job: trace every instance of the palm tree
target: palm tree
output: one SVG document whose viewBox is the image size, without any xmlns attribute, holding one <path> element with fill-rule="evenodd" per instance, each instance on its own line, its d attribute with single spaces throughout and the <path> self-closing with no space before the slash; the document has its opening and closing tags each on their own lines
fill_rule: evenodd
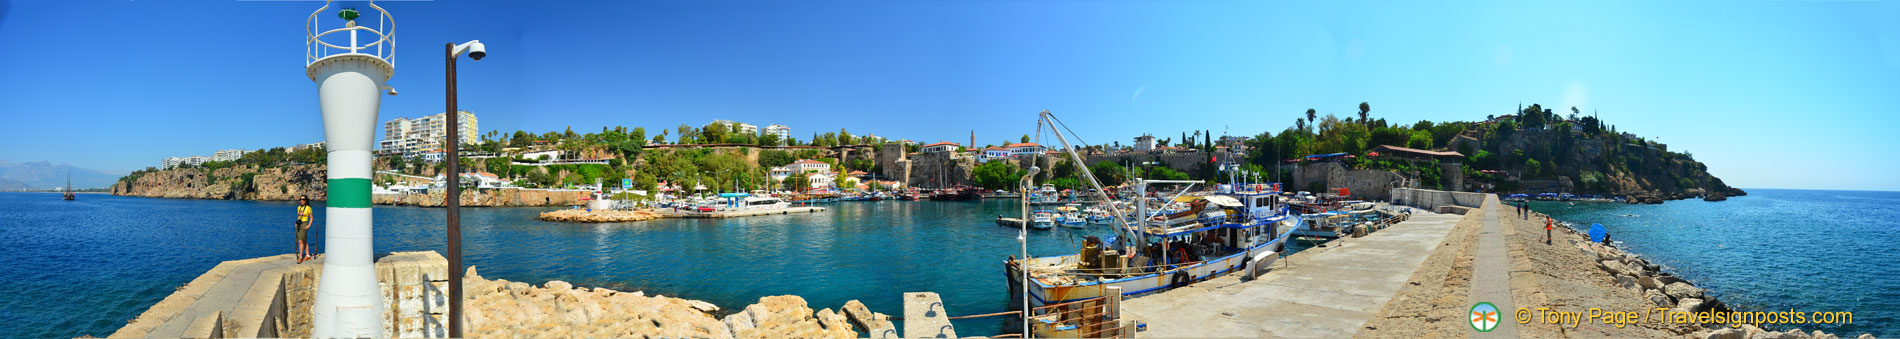
<svg viewBox="0 0 1900 339">
<path fill-rule="evenodd" d="M 1306 119 L 1309 124 L 1315 121 L 1317 116 L 1315 109 L 1309 108 L 1306 112 Z"/>
<path fill-rule="evenodd" d="M 1306 130 L 1306 124 L 1307 120 L 1298 118 L 1296 118 L 1296 128 L 1302 131 Z"/>
<path fill-rule="evenodd" d="M 1370 107 L 1368 102 L 1363 102 L 1358 105 L 1359 111 L 1358 115 L 1361 122 L 1367 125 L 1368 129 L 1372 128 L 1371 127 L 1369 116 Z"/>
</svg>

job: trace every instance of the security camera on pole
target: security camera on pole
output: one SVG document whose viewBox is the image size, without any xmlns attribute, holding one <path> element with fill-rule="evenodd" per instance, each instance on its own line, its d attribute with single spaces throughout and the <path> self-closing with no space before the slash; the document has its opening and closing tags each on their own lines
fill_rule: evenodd
<svg viewBox="0 0 1900 339">
<path fill-rule="evenodd" d="M 356 20 L 360 13 L 349 7 L 335 12 L 344 22 L 343 27 L 326 30 L 318 29 L 320 16 L 332 6 L 328 1 L 306 20 L 306 75 L 318 85 L 327 154 L 326 257 L 318 285 L 313 310 L 313 337 L 382 337 L 384 308 L 373 264 L 372 215 L 370 200 L 372 145 L 382 93 L 396 94 L 386 83 L 393 73 L 394 43 L 392 37 L 393 20 L 385 10 L 370 1 L 369 6 L 379 12 L 376 29 L 358 25 Z"/>
<path fill-rule="evenodd" d="M 447 174 L 445 174 L 447 191 L 445 202 L 447 229 L 447 257 L 450 281 L 461 281 L 464 268 L 461 263 L 460 229 L 459 224 L 459 179 L 460 175 L 459 162 L 459 111 L 457 106 L 456 71 L 456 60 L 465 52 L 471 59 L 479 61 L 485 57 L 485 46 L 478 39 L 461 44 L 446 43 L 446 114 L 447 118 L 446 153 L 445 157 Z M 449 284 L 449 337 L 463 337 L 462 308 L 462 284 Z"/>
</svg>

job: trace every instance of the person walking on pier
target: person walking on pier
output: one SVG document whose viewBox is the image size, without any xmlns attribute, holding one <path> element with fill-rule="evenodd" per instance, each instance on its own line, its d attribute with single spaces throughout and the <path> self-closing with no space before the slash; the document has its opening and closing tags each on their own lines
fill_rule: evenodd
<svg viewBox="0 0 1900 339">
<path fill-rule="evenodd" d="M 311 226 L 313 218 L 313 213 L 307 196 L 301 196 L 299 200 L 299 205 L 296 210 L 297 216 L 295 233 L 297 242 L 298 253 L 297 254 L 297 263 L 301 264 L 312 257 L 311 251 L 309 251 L 307 237 L 308 231 Z"/>
</svg>

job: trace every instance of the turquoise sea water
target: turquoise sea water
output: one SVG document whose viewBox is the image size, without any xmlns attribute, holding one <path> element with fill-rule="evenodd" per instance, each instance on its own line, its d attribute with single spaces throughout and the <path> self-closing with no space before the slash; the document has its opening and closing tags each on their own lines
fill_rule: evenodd
<svg viewBox="0 0 1900 339">
<path fill-rule="evenodd" d="M 709 301 L 726 308 L 744 307 L 763 296 L 789 294 L 805 297 L 813 308 L 836 308 L 855 298 L 880 312 L 900 314 L 899 292 L 932 291 L 942 293 L 952 316 L 1007 311 L 1008 297 L 999 261 L 1019 251 L 1015 230 L 995 226 L 990 219 L 1013 211 L 1013 203 L 993 202 L 848 202 L 832 204 L 829 213 L 720 220 L 673 220 L 620 224 L 560 224 L 531 219 L 546 208 L 471 208 L 464 211 L 466 264 L 478 266 L 482 276 L 537 283 L 553 280 Z M 1900 192 L 1751 190 L 1751 195 L 1723 202 L 1675 201 L 1660 205 L 1538 203 L 1533 208 L 1569 221 L 1604 223 L 1622 245 L 1709 289 L 1731 305 L 1750 310 L 1854 311 L 1855 323 L 1843 326 L 1801 326 L 1845 334 L 1900 335 L 1900 254 L 1893 251 L 1900 228 Z M 45 337 L 104 336 L 220 261 L 292 253 L 293 204 L 284 202 L 219 201 L 136 198 L 83 194 L 78 201 L 61 201 L 55 193 L 0 193 L 0 325 L 0 337 Z M 439 250 L 444 246 L 441 208 L 376 207 L 377 251 Z M 1037 255 L 1068 254 L 1081 234 L 1108 234 L 1100 227 L 1080 234 L 1064 230 L 1031 232 L 1030 252 Z M 1005 321 L 958 320 L 959 335 L 1007 333 Z"/>
<path fill-rule="evenodd" d="M 550 280 L 709 301 L 730 310 L 749 305 L 764 296 L 792 294 L 804 297 L 814 309 L 836 308 L 855 298 L 876 311 L 901 315 L 900 292 L 925 291 L 941 293 L 952 316 L 1006 311 L 1009 304 L 1001 261 L 1020 252 L 1016 229 L 997 227 L 992 218 L 1015 211 L 1013 202 L 992 200 L 981 202 L 845 202 L 830 204 L 831 212 L 719 220 L 681 219 L 619 224 L 567 224 L 536 221 L 532 216 L 550 208 L 470 208 L 463 211 L 465 264 L 477 266 L 483 277 L 540 283 Z M 84 194 L 76 201 L 63 201 L 55 194 L 0 192 L 0 296 L 0 338 L 105 336 L 220 261 L 294 253 L 294 205 L 286 202 L 222 201 L 139 198 Z M 445 246 L 442 208 L 375 207 L 376 251 L 442 250 Z M 1074 253 L 1081 236 L 1111 233 L 1100 226 L 1087 230 L 1030 231 L 1029 251 L 1038 256 Z M 1000 317 L 956 321 L 961 335 L 986 335 L 1009 331 Z"/>
<path fill-rule="evenodd" d="M 1695 200 L 1672 201 L 1659 205 L 1629 205 L 1617 203 L 1587 203 L 1535 202 L 1531 207 L 1561 220 L 1576 222 L 1583 231 L 1592 223 L 1601 223 L 1623 247 L 1644 256 L 1704 288 L 1739 311 L 1851 311 L 1854 323 L 1839 325 L 1806 324 L 1793 326 L 1809 330 L 1817 329 L 1847 337 L 1869 332 L 1881 337 L 1900 335 L 1900 251 L 1900 192 L 1832 191 L 1749 189 L 1749 195 L 1718 203 Z"/>
</svg>

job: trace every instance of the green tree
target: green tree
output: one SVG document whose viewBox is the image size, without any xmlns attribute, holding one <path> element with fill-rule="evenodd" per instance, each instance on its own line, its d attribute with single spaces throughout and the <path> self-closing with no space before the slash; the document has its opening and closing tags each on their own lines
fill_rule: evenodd
<svg viewBox="0 0 1900 339">
<path fill-rule="evenodd" d="M 1155 166 L 1144 171 L 1144 177 L 1149 179 L 1170 180 L 1188 180 L 1190 179 L 1188 175 L 1184 173 L 1176 171 L 1168 167 L 1162 166 Z"/>
<path fill-rule="evenodd" d="M 1370 123 L 1369 115 L 1370 107 L 1368 102 L 1363 102 L 1358 105 L 1359 112 L 1358 113 L 1359 120 L 1366 125 L 1367 128 L 1370 129 L 1374 126 Z"/>
<path fill-rule="evenodd" d="M 1404 147 L 1409 147 L 1410 141 L 1413 135 L 1413 131 L 1404 129 L 1386 127 L 1377 129 L 1372 132 L 1370 140 L 1367 145 L 1370 147 L 1376 147 L 1379 145 L 1388 145 Z M 1425 142 L 1429 145 L 1429 139 Z"/>
<path fill-rule="evenodd" d="M 777 167 L 792 163 L 798 159 L 789 152 L 781 150 L 763 150 L 758 155 L 758 161 L 759 166 L 767 168 Z"/>
<path fill-rule="evenodd" d="M 1547 121 L 1547 112 L 1538 104 L 1534 104 L 1520 112 L 1520 119 L 1523 120 L 1523 128 L 1542 128 Z"/>
<path fill-rule="evenodd" d="M 1428 131 L 1412 131 L 1410 138 L 1408 139 L 1405 147 L 1420 149 L 1429 149 L 1433 148 L 1434 142 L 1432 139 L 1432 134 Z"/>
<path fill-rule="evenodd" d="M 1020 138 L 1020 143 L 1028 143 L 1032 140 L 1030 136 L 1026 134 Z"/>
<path fill-rule="evenodd" d="M 796 174 L 785 177 L 780 183 L 782 188 L 795 191 L 803 191 L 811 188 L 809 178 L 803 174 Z"/>
<path fill-rule="evenodd" d="M 1103 186 L 1111 186 L 1120 185 L 1125 182 L 1127 173 L 1125 168 L 1111 161 L 1101 161 L 1089 166 L 1089 170 Z"/>
<path fill-rule="evenodd" d="M 971 175 L 977 186 L 987 189 L 1011 189 L 1021 178 L 1021 170 L 1003 161 L 993 161 L 979 165 L 973 169 Z"/>
</svg>

